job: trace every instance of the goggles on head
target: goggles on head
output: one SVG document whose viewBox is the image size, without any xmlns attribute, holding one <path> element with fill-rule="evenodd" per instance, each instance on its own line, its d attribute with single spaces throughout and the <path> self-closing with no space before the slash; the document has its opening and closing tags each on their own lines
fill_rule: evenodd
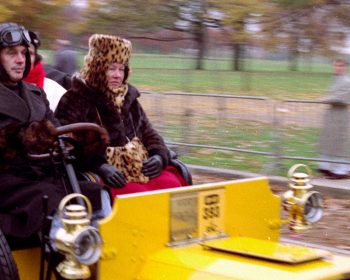
<svg viewBox="0 0 350 280">
<path fill-rule="evenodd" d="M 25 45 L 29 46 L 31 39 L 28 30 L 27 30 L 22 26 L 11 26 L 7 28 L 6 28 L 0 32 L 0 45 L 3 47 L 10 47 L 22 44 L 24 43 Z"/>
</svg>

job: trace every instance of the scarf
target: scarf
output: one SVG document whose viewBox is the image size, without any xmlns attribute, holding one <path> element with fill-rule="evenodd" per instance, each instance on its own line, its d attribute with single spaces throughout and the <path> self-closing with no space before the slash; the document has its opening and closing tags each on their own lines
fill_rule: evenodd
<svg viewBox="0 0 350 280">
<path fill-rule="evenodd" d="M 44 79 L 46 74 L 44 69 L 42 63 L 39 62 L 31 69 L 29 73 L 23 80 L 27 82 L 35 85 L 39 87 L 43 88 L 44 84 Z"/>
<path fill-rule="evenodd" d="M 112 101 L 118 112 L 119 113 L 121 113 L 121 109 L 124 103 L 125 97 L 128 91 L 128 86 L 127 84 L 123 84 L 123 85 L 117 88 L 110 89 L 110 87 L 107 92 L 107 94 L 106 92 L 108 98 Z"/>
</svg>

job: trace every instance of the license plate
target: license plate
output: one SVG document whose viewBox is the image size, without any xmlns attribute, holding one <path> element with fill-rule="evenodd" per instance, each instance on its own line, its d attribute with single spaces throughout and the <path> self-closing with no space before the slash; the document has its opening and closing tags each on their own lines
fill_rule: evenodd
<svg viewBox="0 0 350 280">
<path fill-rule="evenodd" d="M 224 200 L 224 188 L 211 190 L 177 193 L 171 195 L 170 214 L 170 243 L 175 244 L 179 242 L 188 241 L 195 239 L 199 239 L 212 238 L 220 236 L 224 233 L 224 209 L 225 205 Z"/>
<path fill-rule="evenodd" d="M 214 237 L 224 233 L 224 189 L 216 189 L 212 190 L 199 192 L 198 203 L 198 216 L 199 235 L 203 238 Z"/>
</svg>

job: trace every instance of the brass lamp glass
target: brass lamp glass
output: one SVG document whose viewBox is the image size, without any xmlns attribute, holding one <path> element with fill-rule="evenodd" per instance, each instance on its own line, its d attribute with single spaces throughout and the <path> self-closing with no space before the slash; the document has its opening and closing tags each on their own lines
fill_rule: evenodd
<svg viewBox="0 0 350 280">
<path fill-rule="evenodd" d="M 65 196 L 60 204 L 58 213 L 63 227 L 58 230 L 55 237 L 55 244 L 58 251 L 65 255 L 65 260 L 58 265 L 56 269 L 65 279 L 85 279 L 89 278 L 91 274 L 88 266 L 97 262 L 101 254 L 102 239 L 97 229 L 91 226 L 90 226 L 92 211 L 91 205 L 87 197 L 76 193 Z M 79 204 L 67 204 L 72 200 L 76 200 L 81 197 L 87 207 Z"/>
<path fill-rule="evenodd" d="M 311 177 L 311 170 L 305 164 L 297 164 L 292 166 L 288 172 L 290 190 L 284 193 L 282 197 L 282 204 L 285 210 L 289 211 L 289 227 L 292 232 L 302 233 L 309 229 L 312 225 L 314 223 L 321 219 L 323 215 L 323 200 L 321 194 L 315 191 L 309 191 L 313 187 L 310 183 Z M 306 173 L 296 171 L 300 168 L 306 168 Z"/>
</svg>

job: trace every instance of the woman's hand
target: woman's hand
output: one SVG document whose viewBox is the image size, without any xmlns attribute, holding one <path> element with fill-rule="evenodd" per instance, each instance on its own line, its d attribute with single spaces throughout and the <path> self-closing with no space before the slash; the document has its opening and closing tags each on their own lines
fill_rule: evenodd
<svg viewBox="0 0 350 280">
<path fill-rule="evenodd" d="M 105 163 L 106 164 L 103 164 L 98 168 L 97 173 L 103 178 L 104 182 L 110 186 L 110 187 L 114 187 L 121 188 L 127 183 L 125 177 L 123 173 L 115 167 L 109 164 Z"/>
<path fill-rule="evenodd" d="M 160 175 L 162 171 L 163 167 L 163 162 L 161 156 L 157 155 L 153 155 L 143 162 L 142 173 L 146 176 L 147 176 L 151 179 Z"/>
</svg>

